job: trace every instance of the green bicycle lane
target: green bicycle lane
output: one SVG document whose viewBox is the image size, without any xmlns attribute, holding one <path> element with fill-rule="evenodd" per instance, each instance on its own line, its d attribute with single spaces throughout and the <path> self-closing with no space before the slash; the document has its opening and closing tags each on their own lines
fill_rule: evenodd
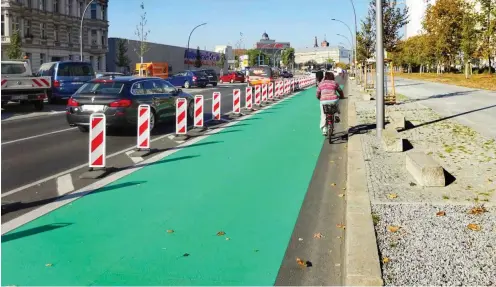
<svg viewBox="0 0 496 287">
<path fill-rule="evenodd" d="M 301 207 L 324 139 L 316 126 L 319 120 L 318 103 L 315 98 L 315 88 L 311 88 L 254 115 L 200 141 L 184 148 L 109 185 L 24 225 L 2 236 L 2 285 L 181 285 L 273 285 Z M 221 231 L 226 235 L 218 236 Z"/>
</svg>

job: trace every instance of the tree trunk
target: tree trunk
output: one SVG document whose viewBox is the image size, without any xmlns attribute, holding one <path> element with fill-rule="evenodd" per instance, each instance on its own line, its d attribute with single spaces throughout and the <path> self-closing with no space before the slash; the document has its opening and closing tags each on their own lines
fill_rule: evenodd
<svg viewBox="0 0 496 287">
<path fill-rule="evenodd" d="M 466 59 L 465 61 L 465 78 L 468 79 L 469 77 L 469 63 Z"/>
</svg>

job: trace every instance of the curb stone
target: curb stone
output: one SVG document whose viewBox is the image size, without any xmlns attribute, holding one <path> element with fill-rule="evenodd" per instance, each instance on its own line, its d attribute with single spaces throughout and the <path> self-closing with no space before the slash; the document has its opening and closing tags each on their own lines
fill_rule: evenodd
<svg viewBox="0 0 496 287">
<path fill-rule="evenodd" d="M 346 197 L 347 201 L 345 215 L 346 226 L 345 245 L 345 256 L 344 285 L 349 286 L 384 286 L 382 276 L 376 237 L 372 218 L 370 198 L 367 189 L 365 163 L 363 158 L 362 141 L 362 135 L 358 134 L 354 134 L 349 137 L 347 151 L 348 162 L 347 171 L 347 184 Z M 357 125 L 355 102 L 351 96 L 348 103 L 348 124 L 350 128 Z"/>
</svg>

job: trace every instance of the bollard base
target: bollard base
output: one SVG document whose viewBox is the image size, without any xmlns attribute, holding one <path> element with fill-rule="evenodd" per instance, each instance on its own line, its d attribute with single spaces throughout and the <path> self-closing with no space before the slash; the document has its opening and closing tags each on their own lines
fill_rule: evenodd
<svg viewBox="0 0 496 287">
<path fill-rule="evenodd" d="M 194 127 L 190 130 L 195 131 L 200 131 L 198 132 L 206 131 L 207 129 L 207 127 L 203 126 L 201 127 Z"/>
<path fill-rule="evenodd" d="M 79 176 L 81 177 L 78 178 L 83 179 L 97 179 L 101 178 L 105 176 L 111 172 L 111 169 L 109 168 L 89 168 L 91 169 Z"/>
<path fill-rule="evenodd" d="M 239 118 L 245 115 L 242 113 L 233 113 L 228 116 L 231 118 Z"/>
<path fill-rule="evenodd" d="M 144 157 L 149 155 L 155 152 L 157 150 L 153 149 L 140 149 L 142 150 L 137 150 L 129 155 L 131 157 Z"/>
<path fill-rule="evenodd" d="M 187 134 L 175 134 L 174 139 L 177 140 L 181 141 L 185 141 L 189 139 L 189 135 Z"/>
</svg>

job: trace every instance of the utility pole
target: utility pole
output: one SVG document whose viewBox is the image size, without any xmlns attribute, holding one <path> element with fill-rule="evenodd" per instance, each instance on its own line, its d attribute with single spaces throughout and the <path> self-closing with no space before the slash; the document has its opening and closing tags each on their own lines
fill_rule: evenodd
<svg viewBox="0 0 496 287">
<path fill-rule="evenodd" d="M 385 117 L 384 94 L 384 61 L 383 28 L 383 13 L 382 0 L 376 0 L 376 80 L 376 123 L 377 135 L 380 140 L 384 127 Z"/>
</svg>

